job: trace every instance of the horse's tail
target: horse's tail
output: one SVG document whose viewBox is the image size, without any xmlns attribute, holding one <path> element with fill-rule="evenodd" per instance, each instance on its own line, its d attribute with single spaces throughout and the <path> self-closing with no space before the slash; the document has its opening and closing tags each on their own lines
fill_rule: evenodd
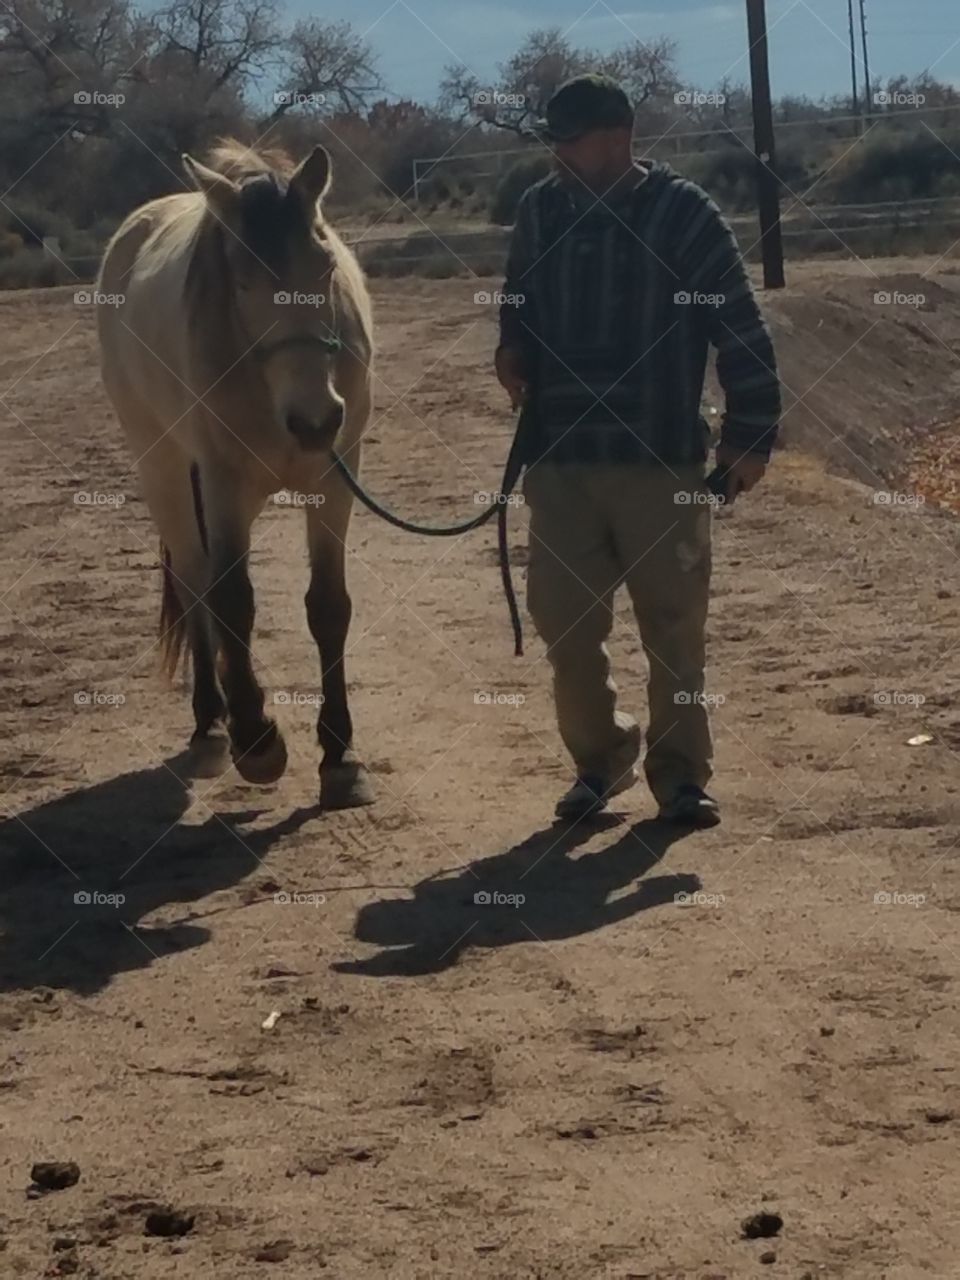
<svg viewBox="0 0 960 1280">
<path fill-rule="evenodd" d="M 175 587 L 169 549 L 161 540 L 160 551 L 162 570 L 162 587 L 159 625 L 161 669 L 171 681 L 175 678 L 186 643 L 186 622 L 182 603 Z"/>
<path fill-rule="evenodd" d="M 162 569 L 162 587 L 159 625 L 161 668 L 171 680 L 175 677 L 187 644 L 187 629 L 186 616 L 180 596 L 176 590 L 170 552 L 161 540 L 160 553 Z M 200 483 L 199 469 L 195 463 L 189 468 L 194 509 L 200 541 L 204 552 L 208 550 L 207 534 Z"/>
</svg>

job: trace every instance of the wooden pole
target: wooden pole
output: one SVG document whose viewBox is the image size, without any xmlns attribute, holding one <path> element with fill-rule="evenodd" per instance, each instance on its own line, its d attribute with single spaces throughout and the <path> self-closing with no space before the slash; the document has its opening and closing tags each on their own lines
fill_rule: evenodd
<svg viewBox="0 0 960 1280">
<path fill-rule="evenodd" d="M 848 19 L 850 50 L 852 94 L 851 111 L 855 117 L 860 117 L 860 108 L 856 62 L 856 43 L 854 17 L 854 0 L 848 0 Z M 855 130 L 858 136 L 862 131 L 861 123 L 858 119 L 855 125 Z"/>
<path fill-rule="evenodd" d="M 758 213 L 760 226 L 764 284 L 766 288 L 781 288 L 785 284 L 778 180 L 775 169 L 775 143 L 770 86 L 765 6 L 765 0 L 747 0 L 747 18 L 750 62 Z"/>
<path fill-rule="evenodd" d="M 865 0 L 859 0 L 860 20 L 863 61 L 865 114 L 869 118 L 872 113 L 872 95 L 868 56 L 868 47 L 865 6 Z"/>
</svg>

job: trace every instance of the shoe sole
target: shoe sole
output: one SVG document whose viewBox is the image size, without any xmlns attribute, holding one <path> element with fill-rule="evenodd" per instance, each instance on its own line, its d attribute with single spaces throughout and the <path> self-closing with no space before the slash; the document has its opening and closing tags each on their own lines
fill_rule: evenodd
<svg viewBox="0 0 960 1280">
<path fill-rule="evenodd" d="M 598 815 L 606 810 L 608 802 L 605 798 L 601 798 L 589 806 L 572 806 L 568 809 L 558 805 L 554 812 L 556 818 L 566 821 L 577 822 Z"/>
<path fill-rule="evenodd" d="M 555 809 L 555 817 L 568 820 L 577 821 L 600 813 L 607 809 L 610 800 L 636 784 L 638 777 L 636 770 L 632 770 L 589 805 L 572 806 L 569 810 L 564 810 L 562 800 Z"/>
<path fill-rule="evenodd" d="M 658 815 L 658 820 L 677 826 L 684 826 L 696 829 L 709 829 L 720 825 L 721 817 L 719 813 L 701 812 L 694 814 L 671 814 L 661 811 Z"/>
</svg>

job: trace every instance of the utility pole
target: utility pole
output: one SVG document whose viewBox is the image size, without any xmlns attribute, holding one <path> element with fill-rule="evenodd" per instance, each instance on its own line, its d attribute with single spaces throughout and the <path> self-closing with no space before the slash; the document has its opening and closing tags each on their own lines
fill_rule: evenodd
<svg viewBox="0 0 960 1280">
<path fill-rule="evenodd" d="M 860 117 L 860 108 L 858 90 L 856 62 L 856 46 L 854 20 L 854 0 L 847 0 L 848 8 L 849 41 L 850 51 L 852 94 L 851 114 L 856 117 Z M 858 119 L 855 125 L 855 132 L 859 136 L 862 131 L 861 123 Z"/>
<path fill-rule="evenodd" d="M 872 102 L 868 55 L 868 50 L 865 7 L 865 0 L 859 0 L 860 22 L 864 72 L 864 91 L 865 113 L 868 118 L 871 114 Z"/>
<path fill-rule="evenodd" d="M 770 86 L 765 8 L 765 0 L 747 0 L 747 19 L 750 61 L 758 213 L 760 226 L 764 284 L 766 288 L 781 288 L 785 284 L 780 213 L 779 183 L 775 169 L 775 143 Z"/>
</svg>

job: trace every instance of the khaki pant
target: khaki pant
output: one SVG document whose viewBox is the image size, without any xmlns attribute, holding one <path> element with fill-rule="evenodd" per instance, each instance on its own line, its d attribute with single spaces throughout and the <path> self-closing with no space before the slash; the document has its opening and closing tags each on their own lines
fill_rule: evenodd
<svg viewBox="0 0 960 1280">
<path fill-rule="evenodd" d="M 612 783 L 633 767 L 640 754 L 640 731 L 633 718 L 616 709 L 617 688 L 611 676 L 607 641 L 613 625 L 613 596 L 622 583 L 629 591 L 649 667 L 648 688 L 649 726 L 644 766 L 649 785 L 657 801 L 664 804 L 681 784 L 705 787 L 711 775 L 712 748 L 706 710 L 703 703 L 706 623 L 711 562 L 709 506 L 703 502 L 703 466 L 647 466 L 640 464 L 558 464 L 543 461 L 526 473 L 524 492 L 531 511 L 527 606 L 553 666 L 556 709 L 560 733 L 580 775 L 595 774 Z"/>
</svg>

